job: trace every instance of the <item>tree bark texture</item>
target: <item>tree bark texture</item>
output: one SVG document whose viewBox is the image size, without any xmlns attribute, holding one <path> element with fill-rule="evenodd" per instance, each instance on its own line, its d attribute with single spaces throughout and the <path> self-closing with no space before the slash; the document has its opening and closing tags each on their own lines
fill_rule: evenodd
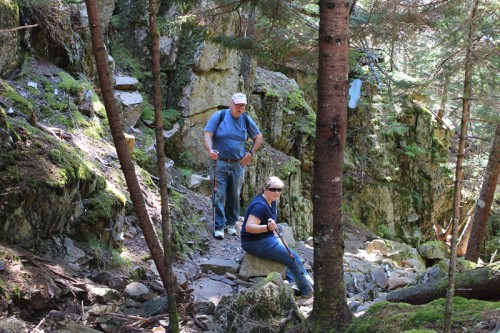
<svg viewBox="0 0 500 333">
<path fill-rule="evenodd" d="M 484 239 L 489 215 L 497 185 L 500 172 L 500 123 L 496 127 L 495 135 L 486 170 L 483 178 L 483 182 L 479 198 L 476 204 L 476 208 L 474 216 L 472 228 L 467 250 L 465 258 L 470 261 L 477 262 L 480 255 L 480 247 Z"/>
<path fill-rule="evenodd" d="M 147 210 L 131 157 L 127 147 L 118 111 L 115 102 L 109 70 L 107 63 L 107 54 L 100 22 L 97 4 L 97 0 L 85 0 L 86 4 L 92 41 L 93 51 L 97 69 L 101 91 L 111 132 L 118 157 L 126 182 L 131 199 L 142 231 L 145 237 L 146 242 L 158 270 L 163 283 L 166 287 L 168 280 L 166 274 L 163 260 L 164 256 L 162 248 Z"/>
<path fill-rule="evenodd" d="M 179 318 L 175 293 L 179 289 L 173 271 L 173 258 L 172 231 L 168 201 L 168 194 L 167 177 L 165 165 L 162 109 L 161 100 L 160 60 L 159 43 L 159 38 L 156 21 L 156 15 L 158 8 L 157 0 L 149 0 L 149 26 L 152 43 L 152 63 L 154 108 L 155 112 L 155 124 L 157 164 L 160 182 L 160 191 L 164 258 L 166 281 L 165 287 L 168 300 L 169 326 L 169 331 L 175 333 L 179 333 Z"/>
<path fill-rule="evenodd" d="M 497 300 L 500 298 L 500 266 L 492 267 L 490 266 L 478 268 L 474 270 L 457 274 L 456 279 L 456 291 L 455 296 L 458 296 L 470 299 Z M 408 287 L 393 291 L 387 295 L 387 301 L 392 302 L 402 302 L 415 305 L 428 303 L 433 300 L 444 297 L 446 294 L 447 278 L 443 278 L 435 281 Z"/>
<path fill-rule="evenodd" d="M 474 22 L 476 17 L 479 0 L 475 0 L 470 17 L 468 36 L 466 43 L 468 43 L 466 51 L 465 60 L 464 91 L 462 101 L 462 112 L 460 136 L 459 145 L 457 155 L 453 205 L 452 232 L 450 252 L 450 256 L 449 275 L 444 317 L 443 332 L 447 333 L 451 331 L 452 302 L 455 290 L 455 278 L 457 254 L 456 249 L 458 234 L 458 221 L 460 218 L 460 208 L 461 194 L 463 179 L 463 163 L 466 140 L 468 116 L 470 109 L 470 102 L 472 95 L 472 88 L 471 81 L 473 69 L 472 48 L 473 35 L 475 30 L 475 26 Z"/>
<path fill-rule="evenodd" d="M 319 1 L 320 10 L 318 95 L 314 165 L 313 201 L 313 233 L 315 249 L 314 253 L 315 295 L 311 326 L 314 332 L 329 332 L 332 328 L 341 330 L 349 325 L 352 315 L 347 304 L 343 273 L 343 256 L 344 244 L 341 217 L 343 160 L 346 129 L 348 78 L 348 26 L 349 4 L 347 0 L 337 0 L 333 1 Z"/>
</svg>

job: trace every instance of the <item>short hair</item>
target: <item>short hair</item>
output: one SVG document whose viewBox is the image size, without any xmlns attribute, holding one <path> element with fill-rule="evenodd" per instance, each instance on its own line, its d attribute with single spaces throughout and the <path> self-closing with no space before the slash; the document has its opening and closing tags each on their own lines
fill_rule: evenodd
<svg viewBox="0 0 500 333">
<path fill-rule="evenodd" d="M 276 185 L 280 187 L 284 187 L 285 184 L 284 183 L 279 177 L 275 176 L 271 176 L 266 180 L 264 184 L 264 188 L 267 189 L 271 188 L 272 185 Z"/>
</svg>

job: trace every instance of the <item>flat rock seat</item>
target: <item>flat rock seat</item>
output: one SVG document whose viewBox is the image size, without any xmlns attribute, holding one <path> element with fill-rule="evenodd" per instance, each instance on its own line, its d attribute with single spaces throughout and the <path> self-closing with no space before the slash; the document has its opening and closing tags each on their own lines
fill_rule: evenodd
<svg viewBox="0 0 500 333">
<path fill-rule="evenodd" d="M 242 261 L 239 272 L 240 275 L 248 278 L 255 277 L 259 277 L 266 276 L 272 272 L 278 272 L 284 279 L 286 270 L 286 266 L 283 264 L 272 260 L 261 258 L 245 252 Z"/>
</svg>

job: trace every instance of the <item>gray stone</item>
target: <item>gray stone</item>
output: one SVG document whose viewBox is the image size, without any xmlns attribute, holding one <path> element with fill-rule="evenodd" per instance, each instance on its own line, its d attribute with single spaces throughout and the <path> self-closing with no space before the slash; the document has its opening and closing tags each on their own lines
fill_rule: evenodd
<svg viewBox="0 0 500 333">
<path fill-rule="evenodd" d="M 190 179 L 190 182 L 188 186 L 191 189 L 195 190 L 200 193 L 207 195 L 211 195 L 212 191 L 211 186 L 211 181 L 209 176 L 204 177 L 204 176 L 196 174 L 193 174 Z"/>
<path fill-rule="evenodd" d="M 125 278 L 121 277 L 109 272 L 101 272 L 92 278 L 93 281 L 102 285 L 105 285 L 113 289 L 121 291 L 125 288 L 127 284 L 127 280 Z"/>
<path fill-rule="evenodd" d="M 447 251 L 443 243 L 441 242 L 433 242 L 431 243 L 427 243 L 423 244 L 418 247 L 418 252 L 423 258 L 430 259 L 444 259 L 446 256 L 446 251 Z"/>
<path fill-rule="evenodd" d="M 248 277 L 253 277 L 266 276 L 273 272 L 277 272 L 283 277 L 285 276 L 286 268 L 284 264 L 272 260 L 261 258 L 245 252 L 242 261 L 239 273 L 241 276 Z"/>
<path fill-rule="evenodd" d="M 384 270 L 381 268 L 380 268 L 372 272 L 371 273 L 371 277 L 376 284 L 377 285 L 381 288 L 383 289 L 387 289 L 388 285 L 388 277 Z"/>
<path fill-rule="evenodd" d="M 387 256 L 387 255 L 389 251 L 386 244 L 385 245 L 385 241 L 381 239 L 376 239 L 374 240 L 366 243 L 366 250 L 369 254 L 375 251 L 379 251 L 383 256 Z"/>
<path fill-rule="evenodd" d="M 205 262 L 200 264 L 200 267 L 203 272 L 207 272 L 211 271 L 216 274 L 222 275 L 227 272 L 232 273 L 236 273 L 239 267 L 238 263 L 233 260 L 227 259 L 212 258 Z"/>
<path fill-rule="evenodd" d="M 132 282 L 126 286 L 125 291 L 124 289 L 124 294 L 134 299 L 138 299 L 142 296 L 150 293 L 150 291 L 147 286 L 141 283 L 137 282 Z"/>
<path fill-rule="evenodd" d="M 225 283 L 218 281 L 213 280 L 209 278 L 202 278 L 192 282 L 190 285 L 191 289 L 193 289 L 192 294 L 195 304 L 198 302 L 212 302 L 216 307 L 219 302 L 222 296 L 226 295 L 230 295 L 234 293 L 233 288 Z"/>
<path fill-rule="evenodd" d="M 6 330 L 7 332 L 18 333 L 27 333 L 31 331 L 28 326 L 27 323 L 18 318 L 14 316 L 13 316 L 2 319 L 0 319 L 0 329 Z"/>
<path fill-rule="evenodd" d="M 65 236 L 64 241 L 65 255 L 64 257 L 65 261 L 69 262 L 74 263 L 80 259 L 81 258 L 85 257 L 85 252 L 74 245 L 73 241 L 69 238 Z"/>
<path fill-rule="evenodd" d="M 282 237 L 288 246 L 292 247 L 292 248 L 296 246 L 296 242 L 294 237 L 294 233 L 291 227 L 286 223 L 279 223 L 278 226 L 282 233 Z"/>
<path fill-rule="evenodd" d="M 88 283 L 87 286 L 89 293 L 93 295 L 99 303 L 105 303 L 109 302 L 113 300 L 119 300 L 121 297 L 121 295 L 117 290 L 109 288 L 109 287 L 95 283 Z"/>
<path fill-rule="evenodd" d="M 30 81 L 28 82 L 27 83 L 27 87 L 32 87 L 30 88 L 38 89 L 38 84 L 35 82 Z"/>
<path fill-rule="evenodd" d="M 278 332 L 270 329 L 272 327 L 294 310 L 298 313 L 299 311 L 295 300 L 293 291 L 290 286 L 286 285 L 280 275 L 276 273 L 271 273 L 264 281 L 233 296 L 223 296 L 216 309 L 213 317 L 215 323 L 221 325 L 224 332 Z M 291 322 L 287 323 L 292 327 L 299 323 L 299 319 L 292 315 Z"/>
<path fill-rule="evenodd" d="M 195 302 L 194 305 L 195 313 L 199 315 L 213 315 L 216 307 L 214 303 L 207 301 L 208 302 L 198 301 L 200 302 Z"/>
<path fill-rule="evenodd" d="M 413 278 L 398 271 L 390 276 L 388 280 L 388 290 L 392 290 L 404 287 L 411 283 L 414 279 Z"/>
<path fill-rule="evenodd" d="M 159 296 L 145 302 L 142 306 L 142 307 L 145 311 L 146 315 L 149 317 L 163 313 L 167 313 L 168 299 L 166 296 Z"/>
<path fill-rule="evenodd" d="M 114 95 L 119 109 L 121 114 L 121 120 L 124 127 L 125 128 L 131 127 L 135 126 L 141 115 L 144 109 L 143 99 L 141 94 L 138 92 L 115 91 Z"/>
<path fill-rule="evenodd" d="M 4 32 L 0 33 L 0 78 L 6 78 L 18 67 L 20 60 L 19 54 L 20 38 L 22 34 L 17 31 L 13 31 L 9 32 Z M 18 3 L 6 2 L 0 2 L 0 11 L 2 14 L 1 28 L 15 27 L 18 26 L 20 21 Z"/>
<path fill-rule="evenodd" d="M 115 88 L 116 90 L 125 91 L 135 91 L 138 89 L 138 85 L 139 81 L 135 78 L 127 76 L 116 76 L 115 79 Z"/>
</svg>

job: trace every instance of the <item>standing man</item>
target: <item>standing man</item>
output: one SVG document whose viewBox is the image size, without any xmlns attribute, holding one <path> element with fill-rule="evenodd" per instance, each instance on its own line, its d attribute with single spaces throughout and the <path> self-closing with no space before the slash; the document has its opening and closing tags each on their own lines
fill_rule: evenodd
<svg viewBox="0 0 500 333">
<path fill-rule="evenodd" d="M 219 110 L 212 115 L 204 129 L 204 146 L 210 156 L 210 175 L 213 187 L 214 167 L 216 162 L 216 189 L 214 202 L 215 208 L 215 225 L 214 238 L 219 239 L 224 239 L 224 229 L 226 228 L 229 235 L 237 235 L 235 225 L 239 217 L 240 209 L 240 191 L 243 184 L 246 167 L 262 144 L 262 135 L 256 124 L 248 115 L 244 114 L 247 103 L 247 98 L 242 92 L 232 95 L 230 109 Z M 252 138 L 253 142 L 252 148 L 247 152 L 246 143 L 247 137 Z"/>
</svg>

